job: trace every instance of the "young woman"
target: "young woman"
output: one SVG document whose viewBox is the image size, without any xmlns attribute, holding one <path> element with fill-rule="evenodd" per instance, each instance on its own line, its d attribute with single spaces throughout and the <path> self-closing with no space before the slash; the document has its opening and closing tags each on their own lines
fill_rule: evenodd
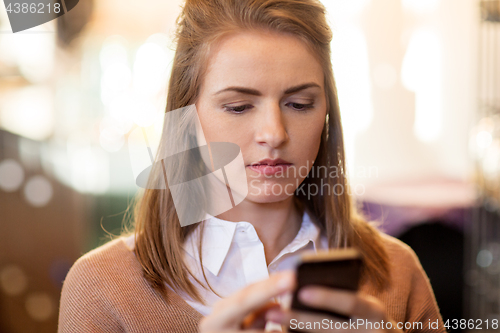
<svg viewBox="0 0 500 333">
<path fill-rule="evenodd" d="M 356 293 L 324 288 L 304 288 L 300 295 L 307 304 L 372 322 L 372 326 L 358 326 L 356 331 L 393 331 L 405 332 L 424 331 L 446 332 L 428 279 L 413 251 L 403 243 L 376 230 L 356 210 L 345 175 L 344 145 L 338 103 L 330 60 L 331 31 L 327 23 L 324 7 L 317 0 L 187 0 L 178 21 L 177 48 L 168 90 L 167 113 L 193 105 L 206 143 L 225 142 L 237 145 L 241 151 L 248 191 L 240 203 L 199 223 L 183 224 L 170 177 L 166 186 L 146 189 L 136 207 L 134 234 L 126 234 L 82 256 L 73 266 L 67 276 L 62 291 L 58 332 L 236 332 L 248 330 L 261 333 L 270 321 L 308 332 L 335 332 L 338 323 L 338 318 L 288 310 L 286 301 L 295 285 L 294 262 L 300 253 L 331 248 L 356 247 L 363 253 L 365 263 L 360 290 Z M 196 199 L 185 197 L 184 212 L 196 208 L 204 193 Z M 181 173 L 193 165 L 172 165 L 168 168 Z M 308 327 L 325 319 L 329 320 L 330 328 Z M 159 179 L 157 174 L 151 172 L 150 179 Z"/>
</svg>

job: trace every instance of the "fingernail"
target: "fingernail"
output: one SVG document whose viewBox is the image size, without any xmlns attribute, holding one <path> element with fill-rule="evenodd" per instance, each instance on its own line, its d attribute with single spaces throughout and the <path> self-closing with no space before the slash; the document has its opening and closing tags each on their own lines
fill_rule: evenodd
<svg viewBox="0 0 500 333">
<path fill-rule="evenodd" d="M 312 290 L 306 289 L 301 289 L 299 293 L 299 298 L 303 301 L 309 301 L 313 300 L 314 296 L 314 294 Z"/>
<path fill-rule="evenodd" d="M 290 287 L 290 286 L 293 281 L 291 276 L 287 274 L 286 275 L 280 278 L 277 284 L 278 288 L 282 289 L 286 289 L 286 288 Z"/>
<path fill-rule="evenodd" d="M 268 320 L 277 323 L 281 323 L 284 318 L 284 314 L 282 311 L 278 310 L 271 310 L 267 312 L 266 316 L 266 320 Z"/>
</svg>

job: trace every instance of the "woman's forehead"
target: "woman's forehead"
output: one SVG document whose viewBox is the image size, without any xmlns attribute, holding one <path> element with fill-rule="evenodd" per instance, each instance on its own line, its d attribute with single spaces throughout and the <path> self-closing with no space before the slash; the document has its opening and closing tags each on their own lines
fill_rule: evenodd
<svg viewBox="0 0 500 333">
<path fill-rule="evenodd" d="M 242 32 L 232 34 L 219 42 L 209 57 L 205 77 L 205 82 L 210 90 L 218 90 L 225 86 L 245 83 L 259 85 L 275 85 L 284 82 L 294 81 L 295 83 L 304 82 L 316 82 L 321 85 L 323 81 L 323 72 L 321 66 L 302 40 L 296 37 L 284 34 L 256 32 Z"/>
</svg>

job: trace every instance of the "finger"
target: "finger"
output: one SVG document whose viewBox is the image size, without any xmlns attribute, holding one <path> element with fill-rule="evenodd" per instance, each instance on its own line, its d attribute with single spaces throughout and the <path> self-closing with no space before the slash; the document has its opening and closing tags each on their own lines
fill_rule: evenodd
<svg viewBox="0 0 500 333">
<path fill-rule="evenodd" d="M 309 306 L 330 311 L 339 313 L 348 316 L 378 321 L 384 319 L 385 315 L 385 310 L 382 304 L 375 298 L 371 296 L 349 291 L 316 286 L 309 286 L 301 289 L 299 293 L 300 300 Z"/>
<path fill-rule="evenodd" d="M 267 312 L 265 317 L 266 319 L 266 321 L 271 321 L 275 323 L 282 323 L 284 319 L 285 313 L 281 308 L 276 308 L 278 309 L 272 309 Z"/>
<path fill-rule="evenodd" d="M 227 298 L 223 299 L 215 304 L 213 310 L 212 314 L 205 324 L 209 327 L 224 329 L 233 327 L 238 328 L 246 315 L 251 312 L 256 310 L 266 303 L 272 298 L 286 292 L 292 291 L 295 286 L 295 274 L 292 270 L 281 272 L 274 274 L 268 279 L 260 281 L 250 285 Z"/>
</svg>

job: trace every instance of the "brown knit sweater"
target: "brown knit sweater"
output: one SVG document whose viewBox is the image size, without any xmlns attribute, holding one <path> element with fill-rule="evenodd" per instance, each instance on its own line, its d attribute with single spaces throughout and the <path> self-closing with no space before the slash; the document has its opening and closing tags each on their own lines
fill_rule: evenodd
<svg viewBox="0 0 500 333">
<path fill-rule="evenodd" d="M 142 275 L 141 265 L 122 237 L 111 241 L 85 254 L 74 263 L 63 284 L 60 304 L 58 332 L 163 332 L 188 333 L 197 332 L 198 322 L 203 316 L 172 291 L 169 299 L 165 300 L 146 282 Z M 379 298 L 385 306 L 388 315 L 397 322 L 421 322 L 424 329 L 406 329 L 405 332 L 446 332 L 428 279 L 416 255 L 410 247 L 391 236 L 383 235 L 384 240 L 392 266 L 391 274 L 393 282 L 391 287 L 383 292 L 376 292 L 372 286 L 367 284 L 362 286 L 361 291 Z M 429 319 L 432 323 L 439 319 L 439 329 L 428 328 Z"/>
</svg>

